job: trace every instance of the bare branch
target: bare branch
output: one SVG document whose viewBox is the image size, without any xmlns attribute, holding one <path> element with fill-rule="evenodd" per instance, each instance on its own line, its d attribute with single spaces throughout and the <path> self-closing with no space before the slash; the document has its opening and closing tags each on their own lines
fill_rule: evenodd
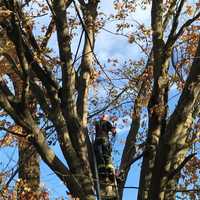
<svg viewBox="0 0 200 200">
<path fill-rule="evenodd" d="M 33 81 L 31 80 L 30 84 L 31 90 L 33 94 L 39 103 L 42 109 L 45 113 L 46 114 L 49 116 L 51 116 L 52 112 L 51 114 L 51 108 L 50 110 L 49 104 L 46 99 L 45 95 L 45 91 L 38 85 Z"/>
<path fill-rule="evenodd" d="M 181 12 L 185 2 L 185 0 L 181 0 L 180 4 L 179 5 L 175 15 L 173 19 L 172 26 L 170 33 L 168 37 L 168 39 L 166 43 L 166 47 L 171 47 L 173 38 L 174 38 L 174 36 L 178 26 L 178 20 L 180 16 Z"/>
<path fill-rule="evenodd" d="M 78 44 L 74 58 L 74 60 L 72 64 L 74 67 L 74 65 L 77 60 L 78 53 L 80 48 L 81 43 L 84 31 L 85 30 L 82 30 L 80 38 Z M 78 70 L 77 69 L 77 71 L 78 71 Z"/>
<path fill-rule="evenodd" d="M 200 17 L 200 12 L 198 13 L 191 19 L 190 19 L 183 24 L 177 33 L 174 38 L 174 41 L 178 40 L 176 39 L 178 38 L 182 35 L 186 27 L 187 28 L 189 26 Z"/>
<path fill-rule="evenodd" d="M 103 112 L 109 108 L 114 102 L 122 96 L 122 93 L 123 95 L 125 91 L 126 92 L 128 88 L 129 87 L 125 87 L 115 98 L 116 99 L 114 99 L 104 107 L 101 109 L 94 112 L 88 116 L 88 119 L 90 119 L 99 114 Z"/>
<path fill-rule="evenodd" d="M 175 63 L 174 54 L 174 52 L 175 46 L 172 51 L 171 59 L 172 67 L 174 68 L 175 72 L 178 76 L 181 81 L 185 81 L 184 80 L 182 76 L 178 71 Z M 176 53 L 177 53 L 177 52 L 176 51 Z"/>
<path fill-rule="evenodd" d="M 145 153 L 145 151 L 133 159 L 128 163 L 126 163 L 126 167 L 125 165 L 122 171 L 119 172 L 122 173 L 122 177 L 124 172 L 125 171 L 131 167 L 131 165 L 132 165 L 137 161 L 143 157 Z M 119 176 L 120 176 L 120 175 L 119 174 Z"/>
<path fill-rule="evenodd" d="M 2 126 L 0 126 L 0 130 L 3 130 L 15 136 L 20 137 L 27 137 L 27 133 L 26 135 L 17 133 L 17 132 L 12 131 L 8 128 L 6 128 Z"/>
<path fill-rule="evenodd" d="M 75 7 L 75 9 L 77 13 L 79 19 L 81 23 L 82 27 L 85 32 L 87 38 L 91 49 L 96 62 L 101 69 L 102 71 L 110 82 L 112 83 L 112 82 L 109 77 L 105 71 L 103 67 L 99 61 L 96 55 L 93 50 L 93 48 L 94 48 L 90 38 L 88 34 L 87 30 L 85 26 L 85 24 L 82 19 L 80 13 L 74 0 L 72 0 Z"/>
</svg>

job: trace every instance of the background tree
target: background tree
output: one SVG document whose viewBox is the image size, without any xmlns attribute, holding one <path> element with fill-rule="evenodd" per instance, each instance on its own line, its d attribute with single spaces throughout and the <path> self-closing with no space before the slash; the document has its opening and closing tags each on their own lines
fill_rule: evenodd
<svg viewBox="0 0 200 200">
<path fill-rule="evenodd" d="M 18 195 L 18 199 L 28 198 L 31 196 L 35 198 L 39 198 L 40 182 L 40 173 L 39 158 L 37 153 L 35 149 L 25 138 L 26 133 L 18 126 L 12 123 L 7 123 L 7 129 L 3 129 L 4 131 L 8 130 L 4 137 L 6 139 L 10 135 L 9 131 L 16 133 L 15 137 L 9 141 L 8 145 L 17 139 L 18 143 L 19 155 L 19 159 L 17 169 L 13 172 L 12 177 L 18 173 L 18 177 L 20 181 L 19 180 L 17 185 Z M 22 83 L 16 72 L 12 67 L 17 67 L 18 60 L 17 59 L 15 50 L 11 42 L 7 37 L 4 30 L 1 30 L 1 77 L 4 82 L 10 82 L 9 84 L 13 83 L 14 90 L 16 97 L 20 98 L 22 93 L 21 89 L 22 87 Z M 34 101 L 30 102 L 30 110 L 35 111 L 34 105 Z M 6 141 L 1 145 L 5 145 Z M 12 180 L 10 179 L 7 184 Z M 6 125 L 3 123 L 4 126 L 2 128 Z M 1 121 L 4 122 L 4 120 Z"/>
</svg>

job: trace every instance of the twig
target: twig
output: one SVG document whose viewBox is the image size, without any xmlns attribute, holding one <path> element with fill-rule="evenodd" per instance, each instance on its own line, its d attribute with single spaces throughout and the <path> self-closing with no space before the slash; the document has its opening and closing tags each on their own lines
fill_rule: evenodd
<svg viewBox="0 0 200 200">
<path fill-rule="evenodd" d="M 91 119 L 93 117 L 106 110 L 121 96 L 128 88 L 129 87 L 125 87 L 116 97 L 115 99 L 114 99 L 103 108 L 99 110 L 98 110 L 92 114 L 91 113 L 88 117 L 88 119 Z"/>
<path fill-rule="evenodd" d="M 19 134 L 4 127 L 0 126 L 0 130 L 3 130 L 8 132 L 12 134 L 13 135 L 20 137 L 25 137 L 23 138 L 27 137 L 27 133 L 26 135 L 20 134 Z"/>
<path fill-rule="evenodd" d="M 200 189 L 178 189 L 174 190 L 164 190 L 167 192 L 173 191 L 179 193 L 183 192 L 182 193 L 198 192 L 199 194 L 200 190 Z M 139 187 L 135 186 L 125 186 L 124 189 L 137 189 L 138 191 Z"/>
</svg>

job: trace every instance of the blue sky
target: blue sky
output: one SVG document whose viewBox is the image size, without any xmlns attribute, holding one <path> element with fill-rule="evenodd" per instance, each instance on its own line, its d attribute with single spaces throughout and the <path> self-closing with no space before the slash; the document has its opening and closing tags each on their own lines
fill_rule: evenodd
<svg viewBox="0 0 200 200">
<path fill-rule="evenodd" d="M 107 32 L 102 30 L 97 36 L 95 51 L 101 63 L 106 63 L 108 58 L 116 58 L 124 60 L 129 58 L 133 59 L 137 59 L 141 54 L 140 49 L 133 44 L 128 43 L 127 38 L 122 37 L 113 35 Z M 53 200 L 57 198 L 66 197 L 66 188 L 62 183 L 45 164 L 42 160 L 41 163 L 41 185 L 48 189 L 51 199 Z M 14 155 L 12 160 L 9 165 L 9 167 L 15 166 L 18 156 L 17 149 L 0 148 L 0 156 L 2 163 L 0 163 L 0 169 L 5 167 L 4 163 L 8 163 L 11 155 Z M 139 180 L 140 166 L 141 160 L 132 165 L 127 182 L 126 186 L 132 186 L 137 187 Z M 149 25 L 150 21 L 150 12 L 149 8 L 145 11 L 139 10 L 130 17 L 142 23 Z M 122 151 L 122 145 L 119 141 L 122 139 L 124 139 L 128 132 L 129 126 L 124 129 L 118 129 L 118 139 L 116 143 L 115 148 L 119 150 L 120 154 Z M 124 200 L 136 200 L 137 194 L 137 189 L 125 189 L 124 194 Z M 112 4 L 111 1 L 102 0 L 101 9 L 108 14 L 113 12 Z M 56 43 L 56 38 L 54 34 L 50 42 L 50 47 L 52 47 L 55 52 L 57 52 Z M 111 30 L 115 32 L 115 23 L 107 22 L 105 28 Z M 53 147 L 57 153 L 58 157 L 63 157 L 58 145 Z M 170 94 L 171 97 L 177 92 L 175 88 Z M 77 42 L 73 46 L 74 50 L 76 48 Z M 48 20 L 46 16 L 43 21 Z M 172 103 L 172 108 L 176 105 Z M 174 102 L 174 99 L 171 101 Z M 178 97 L 174 97 L 175 99 Z"/>
</svg>

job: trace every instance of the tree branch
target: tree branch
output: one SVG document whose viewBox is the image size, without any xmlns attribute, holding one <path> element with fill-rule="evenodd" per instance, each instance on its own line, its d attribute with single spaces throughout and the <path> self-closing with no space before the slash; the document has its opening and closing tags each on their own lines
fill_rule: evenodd
<svg viewBox="0 0 200 200">
<path fill-rule="evenodd" d="M 176 48 L 173 48 L 171 58 L 172 67 L 174 68 L 175 72 L 178 76 L 181 81 L 184 82 L 184 80 L 182 76 L 179 72 L 176 66 L 174 58 L 174 49 Z M 178 54 L 178 52 L 175 53 Z"/>
<path fill-rule="evenodd" d="M 105 111 L 118 99 L 122 96 L 122 93 L 123 95 L 125 91 L 126 92 L 128 88 L 129 87 L 125 87 L 115 98 L 116 99 L 114 99 L 109 103 L 101 109 L 96 111 L 92 113 L 88 116 L 88 119 L 90 119 L 99 114 Z"/>
<path fill-rule="evenodd" d="M 63 110 L 63 111 L 67 121 L 68 120 L 72 118 L 77 117 L 76 109 L 74 100 L 75 88 L 75 71 L 72 65 L 72 56 L 70 42 L 71 39 L 69 33 L 69 29 L 68 24 L 66 18 L 66 7 L 64 1 L 64 0 L 53 1 L 53 7 L 55 14 L 55 20 L 57 32 L 57 36 L 59 49 L 59 53 L 60 57 L 62 74 L 62 84 L 61 97 L 62 105 L 65 106 L 65 110 Z"/>
<path fill-rule="evenodd" d="M 174 38 L 174 41 L 176 41 L 178 37 L 179 38 L 183 33 L 185 28 L 187 28 L 189 26 L 196 20 L 200 17 L 200 12 L 195 15 L 197 16 L 195 16 L 191 19 L 190 19 L 183 24 L 177 33 Z"/>
<path fill-rule="evenodd" d="M 172 34 L 174 35 L 170 37 L 167 42 L 165 48 L 166 48 L 170 45 L 168 44 L 172 45 L 176 42 L 179 37 L 183 34 L 185 29 L 189 26 L 196 20 L 200 17 L 200 12 L 197 14 L 192 18 L 186 21 L 180 28 L 176 34 Z"/>
<path fill-rule="evenodd" d="M 27 137 L 27 135 L 21 134 L 18 133 L 13 131 L 9 130 L 9 128 L 7 128 L 0 126 L 0 130 L 6 131 L 7 132 L 15 136 L 20 137 Z"/>
<path fill-rule="evenodd" d="M 183 7 L 186 0 L 181 0 L 176 13 L 173 19 L 172 26 L 170 33 L 168 37 L 168 39 L 166 43 L 166 48 L 171 47 L 175 41 L 173 40 L 175 35 L 176 29 L 177 31 L 178 24 L 178 20 L 181 13 Z"/>
<path fill-rule="evenodd" d="M 52 34 L 55 26 L 55 22 L 53 16 L 49 24 L 43 40 L 40 46 L 40 49 L 45 49 Z"/>
<path fill-rule="evenodd" d="M 27 138 L 35 148 L 40 155 L 44 161 L 66 185 L 69 189 L 77 195 L 83 196 L 83 191 L 79 184 L 77 184 L 78 182 L 76 179 L 67 168 L 63 163 L 55 154 L 49 147 L 46 143 L 43 134 L 37 127 L 34 127 L 34 125 L 31 125 L 31 130 L 33 131 L 29 134 L 34 135 Z M 79 193 L 80 191 L 80 195 Z"/>
<path fill-rule="evenodd" d="M 2 52 L 1 54 L 0 52 L 0 55 L 4 56 L 9 63 L 13 71 L 22 79 L 23 79 L 22 73 L 21 73 L 20 69 L 18 69 L 17 65 L 12 57 L 6 52 Z"/>
<path fill-rule="evenodd" d="M 75 9 L 77 13 L 79 19 L 83 29 L 85 33 L 85 35 L 87 38 L 91 49 L 95 60 L 97 64 L 105 75 L 108 80 L 112 83 L 111 79 L 109 77 L 105 71 L 103 67 L 99 61 L 94 51 L 93 50 L 94 46 L 93 48 L 92 41 L 91 42 L 90 38 L 88 34 L 87 29 L 84 22 L 83 21 L 81 17 L 80 13 L 78 9 L 75 1 L 73 0 L 72 0 L 75 7 Z M 95 3 L 98 4 L 98 2 Z"/>
<path fill-rule="evenodd" d="M 164 30 L 165 30 L 171 17 L 174 13 L 174 12 L 176 5 L 177 1 L 175 0 L 171 0 L 169 8 L 166 15 L 165 16 L 163 23 L 163 26 Z"/>
<path fill-rule="evenodd" d="M 198 153 L 193 153 L 191 154 L 185 158 L 182 162 L 174 171 L 170 172 L 169 176 L 168 174 L 168 179 L 171 180 L 174 176 L 178 174 L 186 164 L 188 162 Z"/>
</svg>

